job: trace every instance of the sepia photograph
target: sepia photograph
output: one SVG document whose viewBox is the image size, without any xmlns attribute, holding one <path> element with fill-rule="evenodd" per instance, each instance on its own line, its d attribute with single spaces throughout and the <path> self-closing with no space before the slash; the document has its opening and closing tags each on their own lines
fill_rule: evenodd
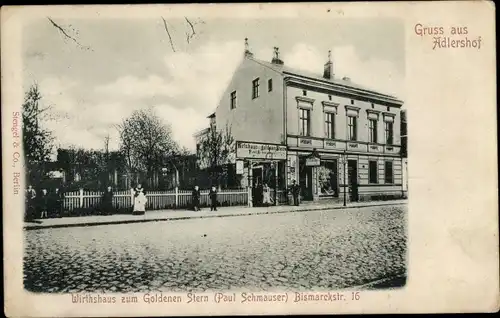
<svg viewBox="0 0 500 318">
<path fill-rule="evenodd" d="M 10 317 L 86 317 L 238 315 L 443 313 L 498 311 L 500 295 L 498 231 L 498 200 L 496 116 L 494 5 L 486 1 L 254 4 L 7 6 L 1 7 L 2 159 L 5 314 Z"/>
<path fill-rule="evenodd" d="M 49 17 L 28 22 L 23 29 L 23 80 L 25 95 L 22 111 L 23 142 L 26 165 L 25 243 L 23 269 L 25 290 L 37 293 L 114 292 L 295 291 L 325 291 L 352 287 L 376 289 L 405 287 L 407 264 L 406 203 L 408 199 L 404 89 L 404 25 L 400 19 L 347 19 L 324 22 L 305 19 L 267 20 L 204 19 L 194 16 L 172 19 L 57 19 Z"/>
</svg>

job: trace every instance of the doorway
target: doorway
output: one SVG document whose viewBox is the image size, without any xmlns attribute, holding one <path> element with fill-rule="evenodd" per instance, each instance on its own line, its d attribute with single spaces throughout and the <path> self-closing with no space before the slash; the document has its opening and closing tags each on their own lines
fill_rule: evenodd
<svg viewBox="0 0 500 318">
<path fill-rule="evenodd" d="M 312 167 L 305 166 L 305 161 L 300 170 L 299 179 L 299 184 L 301 189 L 301 193 L 303 197 L 303 200 L 311 200 L 313 199 L 312 186 Z"/>
<path fill-rule="evenodd" d="M 350 199 L 351 202 L 357 202 L 358 200 L 358 182 L 357 161 L 355 160 L 348 160 L 348 183 Z"/>
<path fill-rule="evenodd" d="M 262 185 L 263 179 L 263 168 L 262 166 L 252 167 L 252 198 L 253 206 L 257 207 L 262 205 L 262 201 L 263 195 L 262 191 L 263 189 L 263 183 Z"/>
</svg>

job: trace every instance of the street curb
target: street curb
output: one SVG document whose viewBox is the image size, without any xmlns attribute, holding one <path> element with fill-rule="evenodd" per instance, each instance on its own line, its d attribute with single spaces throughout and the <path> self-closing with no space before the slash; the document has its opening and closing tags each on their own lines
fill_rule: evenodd
<svg viewBox="0 0 500 318">
<path fill-rule="evenodd" d="M 335 206 L 311 208 L 292 210 L 277 211 L 255 212 L 220 215 L 209 215 L 191 216 L 169 217 L 146 219 L 109 221 L 65 224 L 44 225 L 24 226 L 24 230 L 34 230 L 54 228 L 83 227 L 106 225 L 121 224 L 140 223 L 183 220 L 192 219 L 217 218 L 258 215 L 273 214 L 288 213 L 299 212 L 320 211 L 327 210 L 348 209 L 383 206 L 406 205 L 408 202 L 394 202 L 392 203 L 359 205 L 355 206 Z"/>
</svg>

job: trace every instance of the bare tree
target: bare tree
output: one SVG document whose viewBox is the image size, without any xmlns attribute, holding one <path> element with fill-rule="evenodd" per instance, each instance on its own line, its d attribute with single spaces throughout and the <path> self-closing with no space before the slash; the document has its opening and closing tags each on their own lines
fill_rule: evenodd
<svg viewBox="0 0 500 318">
<path fill-rule="evenodd" d="M 199 153 L 198 152 L 199 159 L 203 166 L 208 167 L 211 173 L 212 181 L 215 181 L 220 184 L 221 179 L 225 173 L 225 166 L 230 163 L 231 156 L 235 150 L 235 141 L 232 135 L 230 126 L 226 125 L 225 129 L 221 130 L 217 130 L 215 127 L 211 127 L 208 133 L 201 141 Z"/>
<path fill-rule="evenodd" d="M 172 134 L 170 125 L 165 123 L 156 115 L 152 109 L 147 110 L 140 110 L 134 111 L 132 115 L 121 123 L 118 128 L 120 135 L 120 149 L 126 159 L 128 171 L 134 173 L 146 173 L 150 186 L 154 184 L 155 174 L 164 164 L 165 158 L 176 153 L 178 147 L 176 143 L 172 138 Z"/>
</svg>

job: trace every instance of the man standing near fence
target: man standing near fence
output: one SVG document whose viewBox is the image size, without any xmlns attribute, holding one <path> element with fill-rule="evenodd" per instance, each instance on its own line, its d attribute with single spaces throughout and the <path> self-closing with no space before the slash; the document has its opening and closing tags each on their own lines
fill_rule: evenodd
<svg viewBox="0 0 500 318">
<path fill-rule="evenodd" d="M 200 207 L 199 209 L 200 203 L 200 195 L 201 197 L 200 191 L 198 186 L 196 185 L 193 190 L 192 195 L 192 199 L 193 207 L 194 211 L 200 211 Z"/>
<path fill-rule="evenodd" d="M 209 191 L 209 195 L 211 202 L 211 207 L 210 211 L 217 211 L 217 191 L 215 186 L 212 186 L 210 192 Z"/>
<path fill-rule="evenodd" d="M 112 214 L 113 210 L 113 195 L 112 187 L 108 186 L 102 197 L 101 210 L 101 214 L 103 214 L 107 215 Z"/>
</svg>

